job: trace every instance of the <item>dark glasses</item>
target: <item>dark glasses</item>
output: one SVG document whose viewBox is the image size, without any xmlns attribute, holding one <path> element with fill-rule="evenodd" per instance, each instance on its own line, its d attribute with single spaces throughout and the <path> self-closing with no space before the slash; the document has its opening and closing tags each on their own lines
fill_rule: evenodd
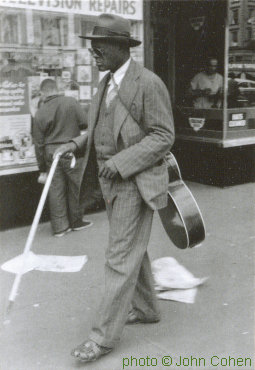
<svg viewBox="0 0 255 370">
<path fill-rule="evenodd" d="M 101 59 L 104 55 L 104 51 L 102 49 L 96 48 L 90 48 L 88 49 L 92 56 L 94 57 L 98 56 L 96 57 L 101 57 Z"/>
</svg>

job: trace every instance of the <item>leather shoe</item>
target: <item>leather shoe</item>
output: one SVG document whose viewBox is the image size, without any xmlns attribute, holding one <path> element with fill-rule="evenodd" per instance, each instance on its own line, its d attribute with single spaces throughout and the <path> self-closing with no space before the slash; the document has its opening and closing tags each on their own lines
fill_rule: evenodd
<svg viewBox="0 0 255 370">
<path fill-rule="evenodd" d="M 93 341 L 89 340 L 84 342 L 71 351 L 71 355 L 78 359 L 79 361 L 84 362 L 89 362 L 97 360 L 99 358 L 104 355 L 108 353 L 112 350 L 112 348 L 104 347 L 99 345 Z"/>
<path fill-rule="evenodd" d="M 128 313 L 128 317 L 126 323 L 127 324 L 131 324 L 148 323 L 156 323 L 160 321 L 160 318 L 158 317 L 154 317 L 148 318 L 144 316 L 137 311 L 133 309 Z"/>
</svg>

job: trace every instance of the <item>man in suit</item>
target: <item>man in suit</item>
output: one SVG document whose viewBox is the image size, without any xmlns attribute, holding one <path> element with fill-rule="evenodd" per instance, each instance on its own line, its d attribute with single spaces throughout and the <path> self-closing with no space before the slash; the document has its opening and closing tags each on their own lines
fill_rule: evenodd
<svg viewBox="0 0 255 370">
<path fill-rule="evenodd" d="M 88 179 L 86 173 L 96 167 L 91 159 L 96 155 L 100 182 L 106 206 L 110 229 L 108 245 L 106 250 L 105 275 L 105 291 L 99 311 L 88 340 L 73 350 L 72 354 L 78 359 L 85 362 L 92 361 L 111 351 L 119 341 L 125 323 L 156 322 L 160 319 L 147 248 L 149 240 L 154 210 L 165 207 L 167 203 L 168 171 L 163 158 L 174 143 L 174 127 L 170 101 L 167 89 L 159 77 L 131 59 L 130 48 L 139 45 L 140 41 L 130 37 L 130 24 L 128 20 L 118 16 L 103 13 L 98 19 L 92 35 L 83 37 L 91 40 L 91 52 L 96 61 L 99 71 L 111 71 L 100 82 L 97 93 L 93 99 L 90 108 L 88 130 L 87 134 L 74 139 L 68 144 L 61 147 L 54 153 L 85 152 L 83 165 L 84 169 L 84 178 Z M 81 194 L 86 190 L 81 179 Z"/>
</svg>

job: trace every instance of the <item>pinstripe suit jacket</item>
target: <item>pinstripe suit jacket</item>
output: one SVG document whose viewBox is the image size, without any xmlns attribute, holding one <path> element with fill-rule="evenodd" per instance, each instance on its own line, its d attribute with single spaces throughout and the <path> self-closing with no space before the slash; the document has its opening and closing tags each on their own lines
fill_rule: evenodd
<svg viewBox="0 0 255 370">
<path fill-rule="evenodd" d="M 112 158 L 123 180 L 133 177 L 144 200 L 154 210 L 165 207 L 167 203 L 168 171 L 163 159 L 172 146 L 174 141 L 174 125 L 170 100 L 168 92 L 164 84 L 159 77 L 131 59 L 130 65 L 123 79 L 119 91 L 120 98 L 117 103 L 114 115 L 113 131 L 116 153 Z M 97 93 L 92 100 L 89 115 L 87 135 L 83 135 L 78 137 L 73 140 L 81 151 L 85 151 L 84 161 L 83 165 L 84 175 L 81 181 L 81 192 L 83 187 L 82 181 L 86 187 L 86 169 L 90 160 L 90 153 L 93 145 L 94 131 L 98 118 L 100 106 L 109 77 L 109 73 L 102 80 L 99 85 Z M 121 101 L 125 102 L 125 106 Z"/>
</svg>

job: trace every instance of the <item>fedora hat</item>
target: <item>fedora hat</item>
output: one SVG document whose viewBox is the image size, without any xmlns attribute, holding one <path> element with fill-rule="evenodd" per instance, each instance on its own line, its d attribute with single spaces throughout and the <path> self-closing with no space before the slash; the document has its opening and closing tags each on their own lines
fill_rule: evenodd
<svg viewBox="0 0 255 370">
<path fill-rule="evenodd" d="M 130 47 L 134 47 L 140 45 L 142 42 L 131 37 L 130 32 L 131 27 L 129 20 L 119 16 L 112 14 L 105 14 L 100 15 L 97 20 L 96 24 L 91 35 L 79 36 L 81 38 L 92 40 L 109 40 L 124 41 L 128 41 Z"/>
</svg>

